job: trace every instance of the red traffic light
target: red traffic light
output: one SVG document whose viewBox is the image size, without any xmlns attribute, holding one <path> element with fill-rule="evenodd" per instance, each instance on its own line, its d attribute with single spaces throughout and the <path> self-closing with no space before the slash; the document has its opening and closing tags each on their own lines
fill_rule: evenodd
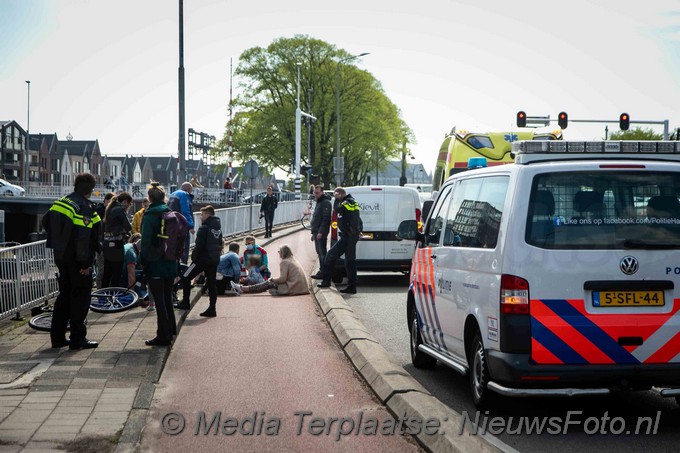
<svg viewBox="0 0 680 453">
<path fill-rule="evenodd" d="M 630 118 L 628 114 L 626 113 L 621 113 L 619 121 L 621 131 L 622 130 L 628 130 L 629 128 L 630 122 Z"/>
<path fill-rule="evenodd" d="M 561 129 L 566 129 L 568 125 L 568 116 L 566 112 L 560 112 L 558 115 L 558 125 L 559 125 Z"/>
<path fill-rule="evenodd" d="M 520 127 L 526 127 L 526 119 L 527 121 L 526 113 L 523 111 L 519 111 L 517 114 L 517 126 Z"/>
</svg>

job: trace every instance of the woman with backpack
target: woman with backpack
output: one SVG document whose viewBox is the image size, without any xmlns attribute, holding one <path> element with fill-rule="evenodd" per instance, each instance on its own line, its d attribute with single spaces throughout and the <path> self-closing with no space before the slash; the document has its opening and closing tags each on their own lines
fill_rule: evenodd
<svg viewBox="0 0 680 453">
<path fill-rule="evenodd" d="M 139 260 L 144 269 L 144 273 L 148 280 L 148 286 L 156 303 L 157 323 L 157 333 L 155 338 L 144 342 L 150 346 L 167 346 L 171 344 L 173 336 L 177 334 L 177 329 L 172 301 L 172 287 L 178 272 L 176 260 L 167 259 L 160 247 L 160 240 L 158 236 L 161 230 L 161 221 L 164 212 L 169 212 L 170 210 L 165 202 L 165 192 L 159 183 L 152 183 L 148 191 L 148 196 L 150 203 L 143 216 L 142 229 L 141 249 Z"/>
<path fill-rule="evenodd" d="M 104 218 L 104 232 L 102 249 L 104 258 L 104 270 L 101 285 L 102 288 L 120 286 L 121 274 L 120 270 L 124 259 L 124 244 L 126 243 L 131 231 L 131 225 L 126 213 L 132 204 L 132 198 L 130 194 L 126 192 L 122 192 L 118 195 L 113 197 L 108 205 L 106 206 Z"/>
</svg>

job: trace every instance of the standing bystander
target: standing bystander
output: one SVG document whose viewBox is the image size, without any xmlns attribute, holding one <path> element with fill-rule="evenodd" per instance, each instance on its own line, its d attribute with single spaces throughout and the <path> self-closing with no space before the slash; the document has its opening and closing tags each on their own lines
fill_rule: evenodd
<svg viewBox="0 0 680 453">
<path fill-rule="evenodd" d="M 263 216 L 265 220 L 265 238 L 272 238 L 272 229 L 275 211 L 278 205 L 278 200 L 273 195 L 273 190 L 270 185 L 266 190 L 267 194 L 263 199 L 261 203 L 260 214 L 261 218 Z"/>
<path fill-rule="evenodd" d="M 132 232 L 133 234 L 137 233 L 141 233 L 141 225 L 143 216 L 145 209 L 149 207 L 149 202 L 148 198 L 144 198 L 142 202 L 142 206 L 139 210 L 134 213 L 132 224 Z"/>
<path fill-rule="evenodd" d="M 319 271 L 311 278 L 319 279 L 323 278 L 323 274 L 322 270 L 327 251 L 327 239 L 330 229 L 332 210 L 331 199 L 330 195 L 324 193 L 322 186 L 316 185 L 313 192 L 316 202 L 315 208 L 311 220 L 311 240 L 315 243 L 315 248 L 319 261 Z"/>
<path fill-rule="evenodd" d="M 191 194 L 193 190 L 193 185 L 189 182 L 184 182 L 179 190 L 177 190 L 171 193 L 168 202 L 168 206 L 170 210 L 180 212 L 186 219 L 190 230 L 187 233 L 185 243 L 185 250 L 181 260 L 182 263 L 186 264 L 188 260 L 189 254 L 191 235 L 195 233 L 194 227 L 195 227 L 192 211 L 192 201 Z"/>
</svg>

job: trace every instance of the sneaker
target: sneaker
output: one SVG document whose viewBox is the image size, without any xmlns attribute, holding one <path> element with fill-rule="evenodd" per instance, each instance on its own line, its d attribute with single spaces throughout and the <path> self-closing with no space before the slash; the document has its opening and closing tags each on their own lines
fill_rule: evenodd
<svg viewBox="0 0 680 453">
<path fill-rule="evenodd" d="M 317 274 L 311 275 L 312 280 L 313 279 L 319 279 L 319 280 L 323 279 L 323 274 L 320 272 L 315 273 Z"/>
<path fill-rule="evenodd" d="M 242 291 L 241 285 L 231 281 L 230 283 L 232 288 L 237 295 L 241 295 Z"/>
<path fill-rule="evenodd" d="M 155 305 L 148 305 L 146 308 L 146 310 L 150 312 L 155 311 Z"/>
</svg>

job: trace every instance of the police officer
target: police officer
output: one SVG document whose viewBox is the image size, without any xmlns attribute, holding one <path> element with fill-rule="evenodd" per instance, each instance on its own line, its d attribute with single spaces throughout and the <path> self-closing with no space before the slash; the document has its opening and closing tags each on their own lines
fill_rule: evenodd
<svg viewBox="0 0 680 453">
<path fill-rule="evenodd" d="M 322 288 L 330 286 L 331 277 L 332 271 L 338 258 L 344 254 L 346 270 L 348 278 L 348 286 L 338 292 L 349 294 L 355 294 L 357 291 L 356 287 L 357 281 L 356 252 L 356 245 L 359 240 L 363 225 L 360 216 L 359 206 L 352 196 L 346 193 L 345 189 L 341 187 L 337 187 L 333 194 L 337 204 L 337 210 L 338 216 L 337 220 L 340 233 L 340 238 L 331 249 L 327 252 L 323 267 L 323 280 L 317 286 Z"/>
<path fill-rule="evenodd" d="M 43 226 L 47 233 L 47 247 L 53 249 L 55 262 L 59 272 L 59 294 L 55 302 L 50 335 L 52 348 L 60 348 L 68 345 L 71 350 L 96 348 L 98 343 L 87 339 L 84 321 L 87 315 L 91 298 L 92 282 L 91 268 L 96 253 L 100 248 L 98 239 L 101 222 L 93 203 L 89 200 L 96 183 L 95 177 L 87 172 L 76 175 L 74 192 L 55 201 L 49 211 L 43 218 Z M 71 329 L 70 342 L 65 337 L 67 324 L 70 320 Z"/>
</svg>

